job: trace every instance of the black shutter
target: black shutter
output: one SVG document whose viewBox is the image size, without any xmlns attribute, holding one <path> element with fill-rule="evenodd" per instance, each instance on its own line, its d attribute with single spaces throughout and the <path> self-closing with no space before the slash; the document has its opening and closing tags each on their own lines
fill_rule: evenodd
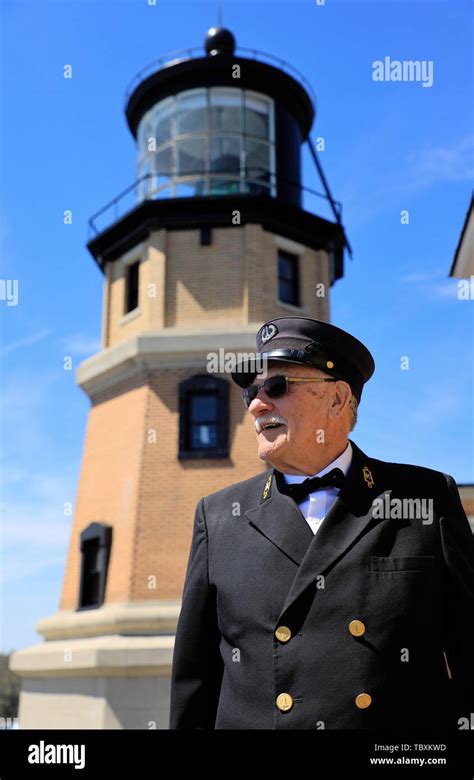
<svg viewBox="0 0 474 780">
<path fill-rule="evenodd" d="M 80 534 L 81 567 L 78 610 L 96 608 L 100 607 L 104 601 L 108 566 L 110 555 L 112 536 L 112 527 L 101 523 L 92 523 Z"/>
</svg>

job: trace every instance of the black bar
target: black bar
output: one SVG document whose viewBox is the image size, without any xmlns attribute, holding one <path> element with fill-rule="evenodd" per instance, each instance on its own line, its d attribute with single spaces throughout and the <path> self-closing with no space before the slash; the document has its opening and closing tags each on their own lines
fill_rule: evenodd
<svg viewBox="0 0 474 780">
<path fill-rule="evenodd" d="M 0 730 L 0 779 L 5 780 L 28 777 L 87 778 L 109 778 L 125 776 L 137 779 L 167 775 L 174 778 L 182 771 L 203 776 L 214 773 L 254 777 L 256 769 L 262 768 L 265 777 L 271 776 L 269 770 L 276 769 L 287 774 L 304 774 L 310 778 L 403 777 L 426 777 L 471 779 L 473 775 L 473 731 L 342 731 L 322 730 L 300 731 L 278 730 L 233 731 L 101 730 Z M 57 746 L 71 746 L 62 755 L 71 760 L 66 763 L 30 763 L 29 758 L 43 759 L 61 756 Z M 72 746 L 77 746 L 76 755 Z"/>
</svg>

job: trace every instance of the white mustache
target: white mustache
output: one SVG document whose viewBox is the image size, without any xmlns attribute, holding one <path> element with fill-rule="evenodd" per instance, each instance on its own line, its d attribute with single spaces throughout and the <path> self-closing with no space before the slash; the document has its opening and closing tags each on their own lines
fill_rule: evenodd
<svg viewBox="0 0 474 780">
<path fill-rule="evenodd" d="M 262 415 L 258 417 L 255 422 L 255 426 L 257 433 L 261 432 L 267 424 L 272 423 L 277 423 L 281 424 L 286 425 L 286 420 L 279 415 L 273 414 L 268 414 L 266 415 Z"/>
</svg>

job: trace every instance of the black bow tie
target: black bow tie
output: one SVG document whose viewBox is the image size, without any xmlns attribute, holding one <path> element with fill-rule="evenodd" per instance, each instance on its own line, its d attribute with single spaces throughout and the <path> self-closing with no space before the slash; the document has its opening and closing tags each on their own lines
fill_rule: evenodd
<svg viewBox="0 0 474 780">
<path fill-rule="evenodd" d="M 306 478 L 303 482 L 299 483 L 286 484 L 286 488 L 285 492 L 298 504 L 305 500 L 309 494 L 321 489 L 329 487 L 342 488 L 345 481 L 345 476 L 341 469 L 336 468 L 321 477 Z"/>
</svg>

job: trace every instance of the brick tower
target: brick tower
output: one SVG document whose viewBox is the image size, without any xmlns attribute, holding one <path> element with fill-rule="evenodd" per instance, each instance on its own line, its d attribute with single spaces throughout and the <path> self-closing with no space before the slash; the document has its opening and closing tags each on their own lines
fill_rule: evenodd
<svg viewBox="0 0 474 780">
<path fill-rule="evenodd" d="M 267 54 L 236 55 L 234 38 L 228 30 L 211 28 L 205 42 L 205 52 L 192 50 L 141 73 L 126 97 L 126 119 L 137 144 L 137 176 L 133 187 L 113 200 L 113 218 L 106 207 L 91 222 L 95 234 L 87 246 L 104 275 L 102 349 L 79 366 L 76 380 L 91 400 L 73 523 L 59 610 L 36 625 L 45 642 L 14 653 L 10 667 L 23 678 L 19 717 L 21 728 L 166 728 L 173 641 L 197 501 L 204 495 L 251 476 L 266 467 L 256 457 L 255 436 L 238 391 L 222 364 L 210 372 L 209 353 L 224 357 L 255 350 L 255 332 L 267 319 L 295 314 L 329 320 L 329 288 L 343 274 L 344 231 L 323 175 L 322 179 L 336 222 L 304 209 L 300 170 L 300 146 L 307 140 L 318 164 L 309 136 L 315 113 L 310 87 L 284 63 L 274 66 Z"/>
</svg>

